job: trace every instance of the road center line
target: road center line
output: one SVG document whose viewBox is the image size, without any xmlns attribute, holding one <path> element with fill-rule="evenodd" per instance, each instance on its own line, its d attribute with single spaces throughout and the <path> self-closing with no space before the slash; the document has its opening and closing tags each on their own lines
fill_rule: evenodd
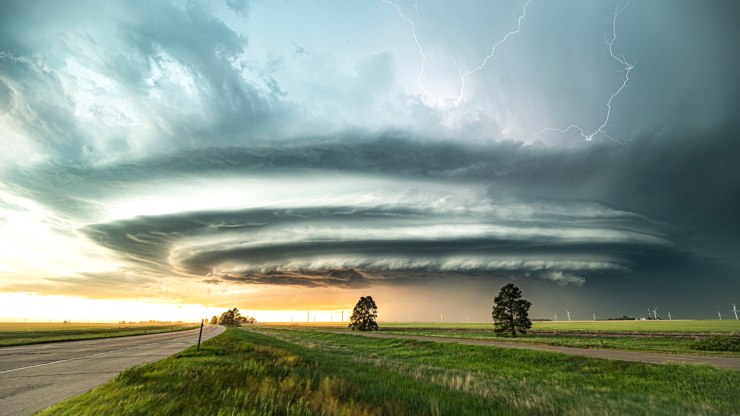
<svg viewBox="0 0 740 416">
<path fill-rule="evenodd" d="M 136 348 L 158 344 L 160 342 L 152 342 L 154 343 L 143 344 L 125 348 L 113 350 L 105 351 L 87 355 L 75 357 L 43 363 L 27 366 L 20 367 L 7 370 L 0 371 L 0 374 L 2 374 L 20 370 L 38 367 L 64 362 L 80 359 L 86 358 L 109 353 L 128 350 Z M 175 340 L 182 337 L 177 337 L 170 340 Z"/>
</svg>

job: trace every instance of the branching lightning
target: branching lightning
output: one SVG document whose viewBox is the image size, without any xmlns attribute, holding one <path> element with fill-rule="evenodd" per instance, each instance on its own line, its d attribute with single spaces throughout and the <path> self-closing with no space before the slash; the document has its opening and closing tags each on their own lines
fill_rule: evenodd
<svg viewBox="0 0 740 416">
<path fill-rule="evenodd" d="M 611 116 L 613 100 L 623 92 L 630 80 L 630 75 L 635 65 L 629 62 L 625 56 L 614 54 L 614 44 L 617 39 L 617 20 L 619 16 L 627 7 L 628 3 L 616 7 L 613 15 L 611 36 L 604 39 L 611 57 L 623 67 L 619 72 L 625 72 L 618 88 L 611 94 L 606 102 L 606 112 L 602 122 L 594 131 L 588 131 L 579 124 L 571 124 L 565 128 L 546 128 L 534 134 L 535 136 L 548 132 L 566 133 L 572 130 L 576 131 L 587 141 L 591 141 L 594 137 L 601 135 L 617 143 L 623 144 L 624 142 L 616 139 L 606 132 Z M 455 107 L 459 106 L 465 95 L 466 79 L 484 69 L 496 53 L 497 49 L 513 36 L 520 33 L 523 22 L 527 15 L 527 8 L 532 0 L 526 0 L 521 9 L 521 13 L 517 18 L 516 28 L 507 33 L 499 40 L 491 46 L 490 53 L 481 60 L 480 64 L 465 72 L 454 58 L 448 58 L 457 69 L 459 84 L 458 94 L 454 101 Z M 423 81 L 427 56 L 417 34 L 417 27 L 420 21 L 419 16 L 418 0 L 415 1 L 416 18 L 412 20 L 403 11 L 399 5 L 392 0 L 379 0 L 395 8 L 397 15 L 409 25 L 411 36 L 416 45 L 421 58 L 420 69 L 416 78 L 416 83 L 425 96 L 437 102 L 438 100 L 424 85 Z"/>
<path fill-rule="evenodd" d="M 490 53 L 485 57 L 479 65 L 474 68 L 463 73 L 459 65 L 455 64 L 457 67 L 460 80 L 460 88 L 458 96 L 455 101 L 455 105 L 458 106 L 464 96 L 465 90 L 465 79 L 470 76 L 483 69 L 487 64 L 490 59 L 494 57 L 497 48 L 507 41 L 510 37 L 515 35 L 520 32 L 522 22 L 526 15 L 527 6 L 532 2 L 528 0 L 522 7 L 522 13 L 517 20 L 517 26 L 515 30 L 509 32 L 497 42 L 492 45 Z"/>
<path fill-rule="evenodd" d="M 624 72 L 625 75 L 619 88 L 612 93 L 606 103 L 607 110 L 602 124 L 594 131 L 587 133 L 580 125 L 572 124 L 565 129 L 551 128 L 544 129 L 534 134 L 535 136 L 543 133 L 552 131 L 561 133 L 565 133 L 571 130 L 577 130 L 582 137 L 587 141 L 591 141 L 595 135 L 601 134 L 605 137 L 617 143 L 623 144 L 623 142 L 615 139 L 604 131 L 609 122 L 611 114 L 613 100 L 619 95 L 629 82 L 629 77 L 631 72 L 635 66 L 627 61 L 626 57 L 614 55 L 613 45 L 617 38 L 616 26 L 616 22 L 619 15 L 628 5 L 626 2 L 622 7 L 617 7 L 613 16 L 612 35 L 610 39 L 605 39 L 606 44 L 612 58 L 621 64 L 624 68 L 619 72 Z"/>
<path fill-rule="evenodd" d="M 418 24 L 419 18 L 418 7 L 418 3 L 415 2 L 414 6 L 416 10 L 416 23 L 405 15 L 398 4 L 395 3 L 390 0 L 380 0 L 383 2 L 393 7 L 401 18 L 409 24 L 411 35 L 416 45 L 421 59 L 420 70 L 417 76 L 416 82 L 420 89 L 422 91 L 429 97 L 433 97 L 433 94 L 424 87 L 422 80 L 424 73 L 426 58 L 423 47 L 416 34 L 416 24 Z"/>
<path fill-rule="evenodd" d="M 510 37 L 519 33 L 521 28 L 522 21 L 526 16 L 526 9 L 532 0 L 527 0 L 522 7 L 522 14 L 518 16 L 516 29 L 509 32 L 497 42 L 491 46 L 491 52 L 483 59 L 479 65 L 467 71 L 463 72 L 459 64 L 452 58 L 453 65 L 457 68 L 460 86 L 458 94 L 455 100 L 455 106 L 459 105 L 463 98 L 465 93 L 465 79 L 483 69 L 487 64 L 490 59 L 494 57 L 497 48 L 507 41 Z M 403 13 L 400 6 L 390 0 L 380 0 L 393 7 L 399 16 L 409 25 L 412 37 L 418 49 L 421 60 L 420 69 L 416 81 L 421 91 L 429 97 L 436 99 L 433 94 L 424 87 L 423 82 L 424 71 L 427 58 L 422 45 L 418 38 L 416 31 L 416 27 L 419 23 L 419 17 L 418 0 L 413 4 L 416 11 L 416 21 L 411 19 Z"/>
</svg>

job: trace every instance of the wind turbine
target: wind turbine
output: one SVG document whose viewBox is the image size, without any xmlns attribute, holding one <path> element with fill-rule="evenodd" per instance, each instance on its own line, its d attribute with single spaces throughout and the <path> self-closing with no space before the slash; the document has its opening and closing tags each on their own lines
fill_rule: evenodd
<svg viewBox="0 0 740 416">
<path fill-rule="evenodd" d="M 593 320 L 596 321 L 596 316 L 594 312 L 593 315 Z"/>
<path fill-rule="evenodd" d="M 566 309 L 565 308 L 568 317 L 568 321 L 571 322 L 570 312 Z"/>
<path fill-rule="evenodd" d="M 554 321 L 557 321 L 557 314 L 554 314 Z"/>
<path fill-rule="evenodd" d="M 733 305 L 732 312 L 734 312 L 734 314 L 737 321 L 738 319 L 738 310 L 736 308 L 736 303 L 735 305 L 733 302 L 732 307 Z"/>
<path fill-rule="evenodd" d="M 669 320 L 672 320 L 671 312 L 669 310 L 668 314 Z"/>
<path fill-rule="evenodd" d="M 657 311 L 658 307 L 656 306 L 652 311 L 654 319 L 656 320 L 658 319 L 657 316 Z M 649 314 L 648 315 L 650 314 L 650 309 L 648 309 Z"/>
<path fill-rule="evenodd" d="M 722 320 L 722 316 L 720 312 L 721 311 L 717 311 L 719 318 L 719 320 Z"/>
</svg>

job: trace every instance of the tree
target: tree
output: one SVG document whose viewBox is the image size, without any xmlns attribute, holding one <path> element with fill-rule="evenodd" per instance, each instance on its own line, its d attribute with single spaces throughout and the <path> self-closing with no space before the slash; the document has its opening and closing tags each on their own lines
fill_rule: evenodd
<svg viewBox="0 0 740 416">
<path fill-rule="evenodd" d="M 219 324 L 227 326 L 240 326 L 240 318 L 242 318 L 238 309 L 234 307 L 233 309 L 225 311 L 220 317 L 218 321 Z"/>
<path fill-rule="evenodd" d="M 378 326 L 376 321 L 377 317 L 377 307 L 371 296 L 367 296 L 365 297 L 361 297 L 355 306 L 348 326 L 352 330 L 366 331 L 371 330 L 378 330 Z"/>
<path fill-rule="evenodd" d="M 494 304 L 492 312 L 492 316 L 494 323 L 494 329 L 497 335 L 510 333 L 512 337 L 516 337 L 517 332 L 525 334 L 527 329 L 531 328 L 531 322 L 528 317 L 528 311 L 531 305 L 530 302 L 521 298 L 521 290 L 513 284 L 509 283 L 502 287 L 498 295 L 494 299 Z"/>
<path fill-rule="evenodd" d="M 256 323 L 256 319 L 254 317 L 248 316 L 241 316 L 238 318 L 238 322 L 241 324 L 254 324 Z"/>
<path fill-rule="evenodd" d="M 214 315 L 211 319 L 210 322 L 210 324 L 218 324 L 219 319 L 218 317 Z"/>
</svg>

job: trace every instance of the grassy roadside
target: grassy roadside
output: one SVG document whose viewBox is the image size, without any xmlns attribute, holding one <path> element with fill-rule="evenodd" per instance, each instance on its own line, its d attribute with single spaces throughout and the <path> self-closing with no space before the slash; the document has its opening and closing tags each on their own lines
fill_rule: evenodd
<svg viewBox="0 0 740 416">
<path fill-rule="evenodd" d="M 701 366 L 659 365 L 602 360 L 548 353 L 451 344 L 357 337 L 306 330 L 253 329 L 247 330 L 232 329 L 204 343 L 200 352 L 192 348 L 165 360 L 127 370 L 109 383 L 38 413 L 44 415 L 112 414 L 123 415 L 173 415 L 177 414 L 240 415 L 287 414 L 369 415 L 380 414 L 409 415 L 460 414 L 707 414 L 733 414 L 740 408 L 740 399 L 736 394 L 740 373 Z"/>
<path fill-rule="evenodd" d="M 31 324 L 15 323 L 0 323 L 0 347 L 9 346 L 94 339 L 171 332 L 197 328 L 196 324 L 60 324 L 35 323 Z"/>
</svg>

